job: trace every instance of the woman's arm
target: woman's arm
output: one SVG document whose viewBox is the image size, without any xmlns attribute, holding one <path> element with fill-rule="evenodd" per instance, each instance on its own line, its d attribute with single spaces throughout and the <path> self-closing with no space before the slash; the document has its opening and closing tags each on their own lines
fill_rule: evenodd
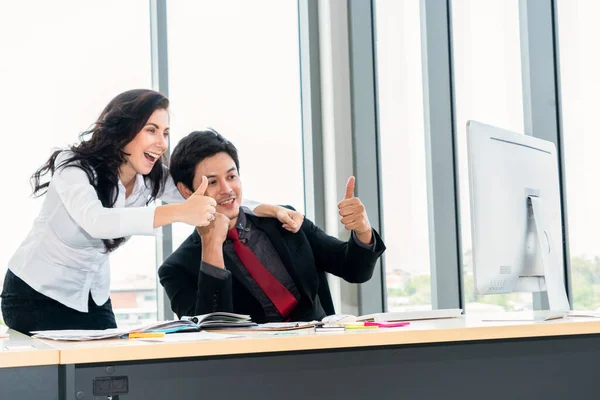
<svg viewBox="0 0 600 400">
<path fill-rule="evenodd" d="M 290 206 L 285 206 L 287 207 L 264 204 L 260 204 L 253 210 L 254 214 L 260 217 L 269 217 L 276 218 L 283 224 L 282 227 L 287 230 L 296 233 L 299 231 L 304 221 L 304 215 L 294 209 Z"/>
<path fill-rule="evenodd" d="M 267 204 L 262 204 L 256 201 L 243 199 L 242 206 L 247 208 L 259 217 L 267 217 L 276 218 L 282 223 L 284 228 L 296 234 L 302 225 L 304 218 L 302 214 L 294 210 L 280 206 Z M 163 194 L 160 199 L 166 202 L 175 204 L 182 203 L 185 199 L 176 186 L 169 172 L 167 167 L 163 167 L 168 175 Z M 161 217 L 158 221 L 169 220 L 169 216 Z M 172 210 L 165 210 L 164 214 L 170 214 Z"/>
<path fill-rule="evenodd" d="M 104 207 L 99 199 L 95 189 L 90 183 L 86 173 L 80 168 L 75 165 L 68 165 L 59 169 L 54 175 L 51 182 L 51 188 L 55 189 L 70 217 L 87 233 L 94 238 L 103 239 L 109 239 L 133 235 L 154 235 L 154 228 L 174 222 L 184 222 L 194 226 L 204 226 L 210 222 L 210 214 L 214 214 L 215 200 L 208 197 L 199 195 L 198 191 L 183 203 L 158 206 L 115 208 Z"/>
</svg>

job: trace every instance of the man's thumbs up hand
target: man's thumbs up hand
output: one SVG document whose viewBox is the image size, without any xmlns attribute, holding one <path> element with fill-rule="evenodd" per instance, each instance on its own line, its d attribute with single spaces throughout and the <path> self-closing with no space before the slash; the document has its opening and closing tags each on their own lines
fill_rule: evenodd
<svg viewBox="0 0 600 400">
<path fill-rule="evenodd" d="M 215 219 L 216 205 L 216 201 L 210 197 L 204 196 L 208 183 L 207 177 L 203 176 L 201 183 L 197 190 L 190 196 L 187 199 L 181 206 L 184 211 L 181 221 L 188 224 L 199 227 L 205 226 Z"/>
<path fill-rule="evenodd" d="M 354 175 L 353 177 L 352 175 L 348 180 L 346 186 L 346 190 L 344 199 L 350 199 L 354 197 L 355 179 Z"/>
<path fill-rule="evenodd" d="M 347 181 L 344 199 L 339 202 L 338 205 L 339 213 L 341 217 L 341 222 L 345 227 L 348 230 L 354 231 L 358 239 L 363 243 L 370 244 L 372 240 L 372 229 L 364 206 L 358 197 L 354 197 L 355 181 L 355 177 L 351 176 Z"/>
</svg>

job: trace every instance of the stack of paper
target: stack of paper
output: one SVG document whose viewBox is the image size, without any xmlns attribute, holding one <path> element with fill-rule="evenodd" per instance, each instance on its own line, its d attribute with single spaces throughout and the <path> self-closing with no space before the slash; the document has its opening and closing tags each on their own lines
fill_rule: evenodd
<svg viewBox="0 0 600 400">
<path fill-rule="evenodd" d="M 35 338 L 56 340 L 69 341 L 84 341 L 104 339 L 117 338 L 129 333 L 129 330 L 122 329 L 118 329 L 95 330 L 58 330 L 36 331 L 31 332 Z"/>
<path fill-rule="evenodd" d="M 404 321 L 419 320 L 432 319 L 455 318 L 460 317 L 462 313 L 462 309 L 438 309 L 434 310 L 406 311 L 377 313 L 359 316 L 340 314 L 331 315 L 323 318 L 323 322 L 332 323 L 362 322 L 367 321 L 373 322 L 394 321 Z"/>
<path fill-rule="evenodd" d="M 317 321 L 313 321 L 311 322 L 272 322 L 260 324 L 255 324 L 251 326 L 240 326 L 242 325 L 222 327 L 223 330 L 232 331 L 287 331 L 303 329 L 311 328 L 317 325 L 321 325 L 324 323 Z"/>
<path fill-rule="evenodd" d="M 121 328 L 101 330 L 59 330 L 37 331 L 31 332 L 35 338 L 70 341 L 81 341 L 105 339 L 122 337 L 131 333 L 142 332 L 162 332 L 166 333 L 185 332 L 193 332 L 202 329 L 209 329 L 233 327 L 245 327 L 256 326 L 257 324 L 251 321 L 249 315 L 245 315 L 221 312 L 207 314 L 191 317 L 184 317 L 179 320 L 155 322 L 125 329 Z"/>
</svg>

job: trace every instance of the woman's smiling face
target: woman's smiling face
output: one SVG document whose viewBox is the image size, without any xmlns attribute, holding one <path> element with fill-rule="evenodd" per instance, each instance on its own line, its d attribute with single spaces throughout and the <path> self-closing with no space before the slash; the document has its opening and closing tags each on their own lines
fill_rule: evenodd
<svg viewBox="0 0 600 400">
<path fill-rule="evenodd" d="M 169 121 L 169 115 L 167 110 L 163 109 L 157 109 L 150 117 L 140 132 L 138 132 L 134 139 L 125 146 L 124 152 L 128 154 L 127 159 L 127 163 L 123 167 L 130 168 L 137 173 L 144 175 L 149 174 L 156 162 L 168 149 Z"/>
</svg>

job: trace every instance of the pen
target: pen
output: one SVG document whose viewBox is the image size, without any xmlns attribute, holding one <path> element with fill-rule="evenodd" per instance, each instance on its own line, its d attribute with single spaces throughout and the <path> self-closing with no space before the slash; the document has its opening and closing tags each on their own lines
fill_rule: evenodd
<svg viewBox="0 0 600 400">
<path fill-rule="evenodd" d="M 410 324 L 411 323 L 407 321 L 393 322 L 382 321 L 380 322 L 365 322 L 364 325 L 367 326 L 375 326 L 384 328 L 389 327 L 398 327 L 405 326 Z"/>
<path fill-rule="evenodd" d="M 151 338 L 164 337 L 166 333 L 162 332 L 131 332 L 133 333 L 129 333 L 128 337 L 131 339 L 134 338 Z"/>
<path fill-rule="evenodd" d="M 343 323 L 346 329 L 376 329 L 379 327 L 377 326 L 370 326 L 365 324 L 361 322 L 354 322 L 352 323 Z"/>
</svg>

